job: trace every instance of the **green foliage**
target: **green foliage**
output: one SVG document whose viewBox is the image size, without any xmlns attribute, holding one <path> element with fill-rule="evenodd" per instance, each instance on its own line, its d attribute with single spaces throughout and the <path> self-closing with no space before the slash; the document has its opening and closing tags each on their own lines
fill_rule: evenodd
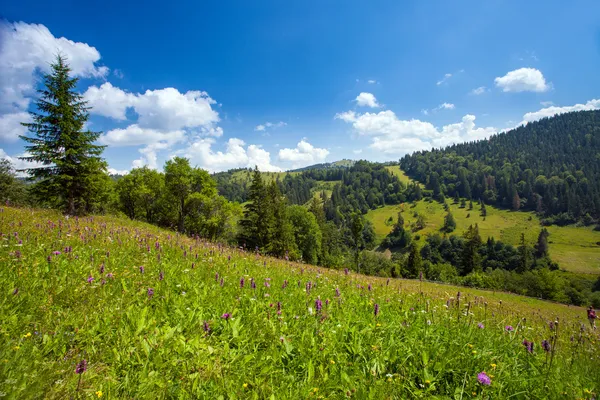
<svg viewBox="0 0 600 400">
<path fill-rule="evenodd" d="M 453 145 L 441 150 L 418 152 L 404 157 L 400 162 L 401 167 L 410 177 L 427 184 L 426 188 L 433 191 L 433 197 L 439 201 L 443 195 L 483 199 L 486 203 L 515 210 L 524 209 L 541 213 L 548 217 L 564 214 L 561 220 L 571 223 L 582 219 L 587 214 L 596 221 L 600 216 L 600 157 L 597 156 L 600 148 L 600 111 L 583 111 L 563 114 L 533 122 L 508 132 L 495 135 L 489 139 Z M 558 223 L 548 218 L 548 224 Z M 486 215 L 482 202 L 482 216 Z"/>
<path fill-rule="evenodd" d="M 447 233 L 453 232 L 456 228 L 456 223 L 454 219 L 453 215 L 450 210 L 447 210 L 447 213 L 444 219 L 444 224 L 442 230 Z"/>
<path fill-rule="evenodd" d="M 43 202 L 61 209 L 68 214 L 73 215 L 96 211 L 100 208 L 98 200 L 103 201 L 102 186 L 106 181 L 106 164 L 101 158 L 104 147 L 93 144 L 102 133 L 84 130 L 84 125 L 89 118 L 88 109 L 80 94 L 74 91 L 79 79 L 70 77 L 71 70 L 64 57 L 59 55 L 51 66 L 51 73 L 43 75 L 44 89 L 39 90 L 40 97 L 36 102 L 37 112 L 30 112 L 33 123 L 22 123 L 34 136 L 20 136 L 27 144 L 25 148 L 28 155 L 20 158 L 41 164 L 41 166 L 27 169 L 31 181 L 35 182 L 34 192 Z M 90 203 L 90 196 L 95 198 Z"/>
<path fill-rule="evenodd" d="M 315 265 L 318 261 L 318 257 L 321 253 L 322 237 L 322 233 L 317 222 L 316 217 L 305 208 L 297 205 L 289 206 L 287 211 L 296 245 L 303 261 Z"/>
<path fill-rule="evenodd" d="M 6 203 L 14 205 L 25 205 L 27 202 L 27 191 L 25 185 L 15 177 L 15 172 L 11 162 L 7 159 L 0 159 L 0 203 Z"/>
</svg>

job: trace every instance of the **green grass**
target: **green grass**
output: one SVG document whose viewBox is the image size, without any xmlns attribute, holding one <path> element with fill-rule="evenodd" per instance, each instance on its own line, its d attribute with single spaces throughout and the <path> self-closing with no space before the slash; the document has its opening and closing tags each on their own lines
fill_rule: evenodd
<svg viewBox="0 0 600 400">
<path fill-rule="evenodd" d="M 600 388 L 599 333 L 578 327 L 585 321 L 585 310 L 513 295 L 414 281 L 368 277 L 267 258 L 189 238 L 144 224 L 111 217 L 65 218 L 53 212 L 5 208 L 0 210 L 0 338 L 0 393 L 9 399 L 34 398 L 58 399 L 75 398 L 101 398 L 170 399 L 259 399 L 516 398 L 593 398 Z M 541 350 L 540 341 L 557 338 L 551 354 Z M 489 387 L 479 383 L 476 376 L 484 370 L 493 380 Z M 523 339 L 535 341 L 534 354 L 528 353 L 522 344 Z M 84 359 L 88 369 L 79 376 L 74 369 Z M 550 331 L 547 322 L 559 318 L 559 331 Z M 508 324 L 516 328 L 510 333 L 504 329 Z M 320 298 L 323 309 L 316 310 Z"/>
<path fill-rule="evenodd" d="M 542 228 L 536 215 L 530 212 L 515 212 L 486 206 L 487 212 L 485 219 L 480 216 L 480 206 L 474 202 L 474 209 L 469 211 L 468 206 L 463 209 L 459 208 L 459 204 L 452 204 L 452 199 L 448 199 L 448 203 L 455 219 L 457 227 L 453 234 L 462 235 L 471 224 L 478 224 L 480 235 L 484 240 L 490 237 L 515 245 L 519 244 L 521 233 L 525 233 L 526 242 L 534 244 L 539 233 Z M 564 227 L 552 226 L 547 228 L 550 233 L 549 241 L 550 254 L 553 260 L 557 261 L 561 267 L 569 271 L 580 273 L 600 274 L 600 246 L 596 243 L 600 242 L 600 232 L 595 231 L 590 227 Z M 446 213 L 442 204 L 435 202 L 422 201 L 382 207 L 368 212 L 367 217 L 373 224 L 378 239 L 382 240 L 392 229 L 391 225 L 385 223 L 391 215 L 395 221 L 399 210 L 403 209 L 406 228 L 417 219 L 412 215 L 416 212 L 424 216 L 426 221 L 426 227 L 422 230 L 417 232 L 421 237 L 417 243 L 423 244 L 427 235 L 439 231 L 443 225 Z"/>
<path fill-rule="evenodd" d="M 411 182 L 416 182 L 406 175 L 404 171 L 401 169 L 399 165 L 393 165 L 391 166 L 386 166 L 386 169 L 399 178 L 400 181 L 406 184 L 413 183 Z M 425 187 L 420 183 L 418 184 L 422 187 Z"/>
</svg>

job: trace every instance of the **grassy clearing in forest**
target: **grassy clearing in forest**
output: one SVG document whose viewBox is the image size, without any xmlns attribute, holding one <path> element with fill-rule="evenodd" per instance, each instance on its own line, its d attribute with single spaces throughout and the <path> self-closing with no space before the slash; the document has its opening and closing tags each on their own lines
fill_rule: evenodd
<svg viewBox="0 0 600 400">
<path fill-rule="evenodd" d="M 532 212 L 515 212 L 486 206 L 487 214 L 485 218 L 480 215 L 480 206 L 474 201 L 473 210 L 469 210 L 469 202 L 466 208 L 460 208 L 460 204 L 453 204 L 452 199 L 447 199 L 448 203 L 456 222 L 456 229 L 453 233 L 461 236 L 471 224 L 478 224 L 480 235 L 484 241 L 490 236 L 507 243 L 515 245 L 519 244 L 521 233 L 525 233 L 526 241 L 531 244 L 535 242 L 539 233 L 542 228 L 539 222 L 539 218 Z M 594 230 L 590 227 L 579 227 L 569 226 L 565 227 L 551 226 L 547 228 L 549 232 L 550 254 L 553 260 L 557 261 L 561 267 L 571 272 L 600 274 L 600 232 Z M 422 200 L 418 202 L 387 206 L 369 211 L 366 217 L 372 222 L 378 239 L 382 240 L 392 229 L 393 224 L 387 222 L 390 216 L 396 221 L 398 211 L 404 210 L 403 216 L 407 227 L 416 220 L 415 212 L 425 217 L 426 227 L 422 230 L 413 233 L 413 240 L 416 235 L 420 235 L 419 244 L 424 244 L 427 234 L 438 232 L 443 226 L 446 213 L 441 203 Z"/>
<path fill-rule="evenodd" d="M 65 218 L 54 212 L 5 208 L 0 210 L 0 266 L 3 272 L 0 276 L 0 392 L 9 398 L 125 398 L 148 399 L 177 398 L 292 398 L 510 398 L 593 398 L 600 388 L 599 334 L 586 327 L 585 310 L 507 294 L 413 281 L 369 277 L 277 260 L 189 238 L 144 224 L 111 217 Z M 534 343 L 531 353 L 523 343 L 524 339 Z M 550 341 L 546 352 L 541 345 L 543 340 Z M 547 323 L 558 319 L 558 329 Z"/>
</svg>

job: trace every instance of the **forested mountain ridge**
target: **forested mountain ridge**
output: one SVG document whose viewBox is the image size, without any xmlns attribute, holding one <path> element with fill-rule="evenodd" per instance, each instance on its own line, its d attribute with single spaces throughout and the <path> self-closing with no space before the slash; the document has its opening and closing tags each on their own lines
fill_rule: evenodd
<svg viewBox="0 0 600 400">
<path fill-rule="evenodd" d="M 486 140 L 458 144 L 437 150 L 416 152 L 400 159 L 401 168 L 410 176 L 424 183 L 437 199 L 445 196 L 481 199 L 486 203 L 510 208 L 534 210 L 546 216 L 548 223 L 568 224 L 580 220 L 591 223 L 600 216 L 600 111 L 583 111 L 559 115 L 530 123 L 505 133 L 500 133 Z"/>
</svg>

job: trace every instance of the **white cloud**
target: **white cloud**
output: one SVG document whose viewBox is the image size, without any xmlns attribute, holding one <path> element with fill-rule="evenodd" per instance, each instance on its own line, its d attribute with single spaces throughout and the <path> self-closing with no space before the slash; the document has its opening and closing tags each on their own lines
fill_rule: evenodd
<svg viewBox="0 0 600 400">
<path fill-rule="evenodd" d="M 113 71 L 113 75 L 118 78 L 121 79 L 125 76 L 124 75 L 122 71 L 118 69 L 114 69 Z"/>
<path fill-rule="evenodd" d="M 324 161 L 329 154 L 329 150 L 322 148 L 316 148 L 304 139 L 303 139 L 297 144 L 296 148 L 285 148 L 279 150 L 279 158 L 280 160 L 292 163 L 293 168 L 297 168 L 317 163 Z"/>
<path fill-rule="evenodd" d="M 268 129 L 266 128 L 279 128 L 283 127 L 287 125 L 288 124 L 282 121 L 280 121 L 275 123 L 269 122 L 265 122 L 267 123 L 257 125 L 254 130 L 257 131 L 264 131 Z"/>
<path fill-rule="evenodd" d="M 447 103 L 445 102 L 436 107 L 436 110 L 448 109 L 451 110 L 455 108 L 455 105 L 451 103 Z"/>
<path fill-rule="evenodd" d="M 366 82 L 369 84 L 375 84 L 379 83 L 375 80 L 374 80 L 371 79 Z"/>
<path fill-rule="evenodd" d="M 566 106 L 562 107 L 554 106 L 546 107 L 534 112 L 529 112 L 523 115 L 523 119 L 519 125 L 521 125 L 547 117 L 552 117 L 552 116 L 569 112 L 579 111 L 596 110 L 600 109 L 600 99 L 593 99 L 583 104 L 576 104 L 572 106 Z"/>
<path fill-rule="evenodd" d="M 3 142 L 17 142 L 19 135 L 23 135 L 27 133 L 27 128 L 21 125 L 21 122 L 30 122 L 31 120 L 30 115 L 26 112 L 16 112 L 7 114 L 0 115 L 0 140 Z"/>
<path fill-rule="evenodd" d="M 446 73 L 442 79 L 436 82 L 436 85 L 440 86 L 441 85 L 449 80 L 452 76 L 452 74 L 450 73 Z"/>
<path fill-rule="evenodd" d="M 127 175 L 129 172 L 129 170 L 120 170 L 109 167 L 107 170 L 108 174 L 111 175 Z"/>
<path fill-rule="evenodd" d="M 433 147 L 442 147 L 454 143 L 476 140 L 486 138 L 497 131 L 493 128 L 475 128 L 475 115 L 465 115 L 459 123 L 447 125 L 439 129 L 430 123 L 414 119 L 410 120 L 399 120 L 393 111 L 388 110 L 377 113 L 370 113 L 358 114 L 351 112 L 338 114 L 334 117 L 352 124 L 355 131 L 360 135 L 372 137 L 372 142 L 370 147 L 385 154 L 401 155 L 415 151 L 429 149 Z"/>
<path fill-rule="evenodd" d="M 362 92 L 356 97 L 355 101 L 356 101 L 358 106 L 364 106 L 373 108 L 377 108 L 380 107 L 374 95 L 370 93 L 364 92 Z"/>
<path fill-rule="evenodd" d="M 470 93 L 470 94 L 475 95 L 480 95 L 485 93 L 488 89 L 484 86 L 480 86 L 480 87 L 473 89 Z"/>
<path fill-rule="evenodd" d="M 80 77 L 104 77 L 108 72 L 108 68 L 97 64 L 101 57 L 97 49 L 85 43 L 75 42 L 62 37 L 57 39 L 44 25 L 28 24 L 23 22 L 7 23 L 0 22 L 0 113 L 12 112 L 26 109 L 30 102 L 30 98 L 34 93 L 38 71 L 46 73 L 50 71 L 50 63 L 54 61 L 58 53 L 65 55 L 72 70 L 72 75 Z"/>
<path fill-rule="evenodd" d="M 207 127 L 219 121 L 218 113 L 211 106 L 216 103 L 206 92 L 198 91 L 189 91 L 181 94 L 176 88 L 167 88 L 155 90 L 147 90 L 144 94 L 139 93 L 135 94 L 123 91 L 107 82 L 99 87 L 91 86 L 84 94 L 84 99 L 89 102 L 92 113 L 120 120 L 125 120 L 127 108 L 132 108 L 138 115 L 138 122 L 141 127 L 165 130 L 181 129 L 185 127 Z"/>
<path fill-rule="evenodd" d="M 554 105 L 554 102 L 552 101 L 543 101 L 539 103 L 544 107 L 548 107 Z"/>
<path fill-rule="evenodd" d="M 421 112 L 423 115 L 427 115 L 429 114 L 429 110 L 425 109 L 422 109 Z"/>
<path fill-rule="evenodd" d="M 244 141 L 240 139 L 234 138 L 229 139 L 227 143 L 225 152 L 219 151 L 214 151 L 211 147 L 215 144 L 215 140 L 211 138 L 204 138 L 191 143 L 189 147 L 185 150 L 184 155 L 190 159 L 192 163 L 211 172 L 223 171 L 234 168 L 253 168 L 258 165 L 259 170 L 264 171 L 275 172 L 282 171 L 282 169 L 271 164 L 270 157 L 270 153 L 257 145 L 246 145 Z"/>
<path fill-rule="evenodd" d="M 532 68 L 521 68 L 509 72 L 504 76 L 495 78 L 495 85 L 500 88 L 505 92 L 522 92 L 526 91 L 535 92 L 547 92 L 551 87 L 546 81 L 542 73 L 538 69 Z"/>
<path fill-rule="evenodd" d="M 25 157 L 30 155 L 26 152 L 15 156 L 10 156 L 0 147 L 0 159 L 7 159 L 12 165 L 15 171 L 17 177 L 26 177 L 27 173 L 17 171 L 24 169 L 41 167 L 44 164 L 37 162 L 31 162 L 19 159 L 19 157 Z"/>
</svg>

